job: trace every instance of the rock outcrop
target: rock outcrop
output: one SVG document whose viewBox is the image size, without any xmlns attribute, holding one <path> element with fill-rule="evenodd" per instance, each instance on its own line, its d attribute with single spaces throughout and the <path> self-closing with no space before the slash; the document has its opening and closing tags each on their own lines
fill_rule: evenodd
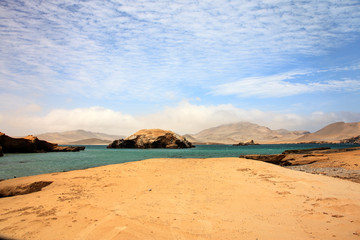
<svg viewBox="0 0 360 240">
<path fill-rule="evenodd" d="M 2 147 L 0 145 L 0 157 L 4 156 L 3 155 Z"/>
<path fill-rule="evenodd" d="M 282 160 L 287 156 L 284 154 L 274 154 L 268 155 L 256 154 L 253 154 L 249 155 L 240 155 L 240 158 L 252 159 L 255 160 L 262 161 L 278 165 L 284 166 L 291 165 L 289 162 Z"/>
<path fill-rule="evenodd" d="M 240 142 L 237 144 L 233 144 L 233 146 L 242 146 L 255 145 L 259 145 L 259 144 L 254 142 L 254 140 L 249 140 L 251 141 L 244 142 Z"/>
<path fill-rule="evenodd" d="M 340 143 L 351 144 L 360 144 L 360 134 L 359 136 L 350 138 L 348 139 L 341 140 Z"/>
<path fill-rule="evenodd" d="M 78 146 L 75 147 L 71 146 L 58 146 L 58 144 L 50 143 L 46 141 L 40 140 L 36 137 L 30 135 L 24 138 L 13 138 L 8 136 L 3 133 L 0 133 L 0 144 L 3 153 L 28 153 L 51 152 L 58 152 L 77 151 L 84 150 L 86 147 Z"/>
<path fill-rule="evenodd" d="M 329 147 L 320 147 L 318 148 L 302 149 L 285 150 L 283 153 L 284 154 L 310 154 L 314 152 L 314 151 L 318 151 L 332 149 Z"/>
<path fill-rule="evenodd" d="M 115 140 L 106 147 L 109 148 L 143 148 L 141 149 L 150 148 L 189 148 L 194 147 L 191 142 L 190 142 L 183 137 L 173 132 L 159 129 L 145 129 L 139 131 L 132 135 L 124 139 Z"/>
<path fill-rule="evenodd" d="M 35 182 L 28 184 L 13 185 L 7 186 L 0 188 L 0 198 L 5 197 L 9 197 L 14 196 L 27 194 L 40 191 L 45 187 L 51 184 L 53 182 L 51 181 L 39 181 Z"/>
<path fill-rule="evenodd" d="M 356 147 L 339 149 L 332 149 L 328 147 L 321 147 L 319 148 L 306 149 L 286 150 L 280 154 L 274 154 L 264 155 L 260 154 L 240 155 L 240 158 L 252 159 L 255 160 L 262 161 L 282 166 L 294 166 L 307 164 L 311 164 L 324 159 L 326 154 L 341 153 L 343 152 L 356 151 L 360 150 L 360 147 Z"/>
</svg>

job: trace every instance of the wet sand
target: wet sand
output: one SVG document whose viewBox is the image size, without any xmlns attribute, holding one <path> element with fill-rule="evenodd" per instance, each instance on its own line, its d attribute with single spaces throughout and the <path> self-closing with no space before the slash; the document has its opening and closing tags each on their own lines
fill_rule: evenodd
<svg viewBox="0 0 360 240">
<path fill-rule="evenodd" d="M 0 182 L 0 191 L 7 194 L 17 191 L 26 191 L 26 185 L 40 181 L 31 188 L 44 188 L 40 191 L 18 196 L 0 198 L 0 236 L 18 239 L 246 239 L 360 239 L 360 184 L 346 180 L 292 170 L 264 162 L 237 158 L 215 158 L 211 159 L 154 159 L 68 172 L 47 174 L 8 180 Z M 42 186 L 40 182 L 53 182 L 49 185 Z"/>
</svg>

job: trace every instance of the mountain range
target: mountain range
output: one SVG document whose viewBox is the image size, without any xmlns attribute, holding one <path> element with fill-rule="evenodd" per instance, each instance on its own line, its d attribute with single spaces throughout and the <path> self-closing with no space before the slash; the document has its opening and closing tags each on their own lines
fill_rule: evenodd
<svg viewBox="0 0 360 240">
<path fill-rule="evenodd" d="M 344 139 L 355 137 L 360 135 L 360 122 L 348 123 L 340 122 L 332 123 L 313 133 L 306 131 L 291 131 L 284 129 L 273 130 L 267 127 L 248 122 L 237 122 L 239 123 L 226 124 L 203 130 L 195 134 L 185 134 L 186 139 L 195 144 L 234 144 L 251 140 L 253 140 L 257 143 L 292 143 L 318 141 L 326 141 L 337 142 Z M 38 135 L 38 138 L 51 142 L 62 144 L 85 145 L 106 145 L 117 139 L 125 138 L 127 136 L 117 135 L 111 135 L 102 133 L 98 133 L 82 130 L 75 130 L 73 131 L 46 133 Z"/>
<path fill-rule="evenodd" d="M 291 131 L 283 129 L 273 130 L 267 127 L 252 123 L 248 122 L 239 122 L 237 123 L 227 124 L 203 130 L 196 134 L 188 134 L 184 136 L 191 141 L 201 143 L 212 143 L 231 144 L 253 140 L 258 143 L 281 142 L 290 141 L 311 133 L 307 131 Z"/>
<path fill-rule="evenodd" d="M 321 129 L 313 133 L 305 135 L 297 139 L 296 140 L 300 142 L 319 141 L 337 141 L 350 138 L 355 137 L 360 135 L 360 122 L 347 123 L 341 122 L 337 122 L 328 125 Z"/>
<path fill-rule="evenodd" d="M 83 130 L 72 130 L 74 131 L 56 132 L 46 133 L 38 135 L 36 136 L 40 139 L 60 144 L 86 145 L 105 145 L 110 143 L 115 139 L 125 138 L 124 137 L 126 136 L 118 135 L 111 135 L 103 133 L 92 132 Z"/>
<path fill-rule="evenodd" d="M 347 123 L 343 122 L 338 122 L 330 124 L 313 133 L 306 131 L 291 131 L 283 129 L 273 130 L 269 128 L 252 123 L 246 122 L 240 122 L 231 124 L 221 125 L 217 127 L 206 129 L 196 134 L 189 134 L 185 136 L 194 143 L 216 143 L 231 144 L 253 140 L 258 143 L 288 143 L 315 142 L 327 141 L 330 142 L 338 142 L 341 140 L 352 138 L 360 135 L 360 122 Z"/>
</svg>

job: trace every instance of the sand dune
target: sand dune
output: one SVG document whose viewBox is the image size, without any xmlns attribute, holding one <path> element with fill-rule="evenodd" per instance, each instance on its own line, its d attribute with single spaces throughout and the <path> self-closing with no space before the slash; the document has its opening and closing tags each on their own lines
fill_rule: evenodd
<svg viewBox="0 0 360 240">
<path fill-rule="evenodd" d="M 294 171 L 266 163 L 236 158 L 218 158 L 216 159 L 156 159 L 61 173 L 56 173 L 8 180 L 0 182 L 0 189 L 37 182 L 53 182 L 38 192 L 0 199 L 0 234 L 17 239 L 262 239 L 360 239 L 360 184 L 340 179 Z"/>
</svg>

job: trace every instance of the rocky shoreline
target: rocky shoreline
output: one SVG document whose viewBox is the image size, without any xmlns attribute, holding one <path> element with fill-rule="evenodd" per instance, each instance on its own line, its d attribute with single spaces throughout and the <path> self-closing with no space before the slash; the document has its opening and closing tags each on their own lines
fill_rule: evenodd
<svg viewBox="0 0 360 240">
<path fill-rule="evenodd" d="M 310 165 L 310 164 L 294 166 L 287 166 L 286 168 L 293 170 L 305 172 L 313 174 L 317 174 L 322 175 L 338 178 L 348 180 L 355 182 L 360 183 L 360 170 L 352 170 L 346 169 L 339 167 L 316 167 L 316 163 Z"/>
<path fill-rule="evenodd" d="M 282 166 L 290 169 L 314 174 L 318 174 L 349 180 L 355 182 L 360 183 L 360 147 L 356 147 L 340 149 L 332 149 L 327 147 L 325 148 L 303 149 L 285 151 L 281 154 L 265 155 L 240 155 L 241 158 L 251 159 L 270 163 Z"/>
</svg>

